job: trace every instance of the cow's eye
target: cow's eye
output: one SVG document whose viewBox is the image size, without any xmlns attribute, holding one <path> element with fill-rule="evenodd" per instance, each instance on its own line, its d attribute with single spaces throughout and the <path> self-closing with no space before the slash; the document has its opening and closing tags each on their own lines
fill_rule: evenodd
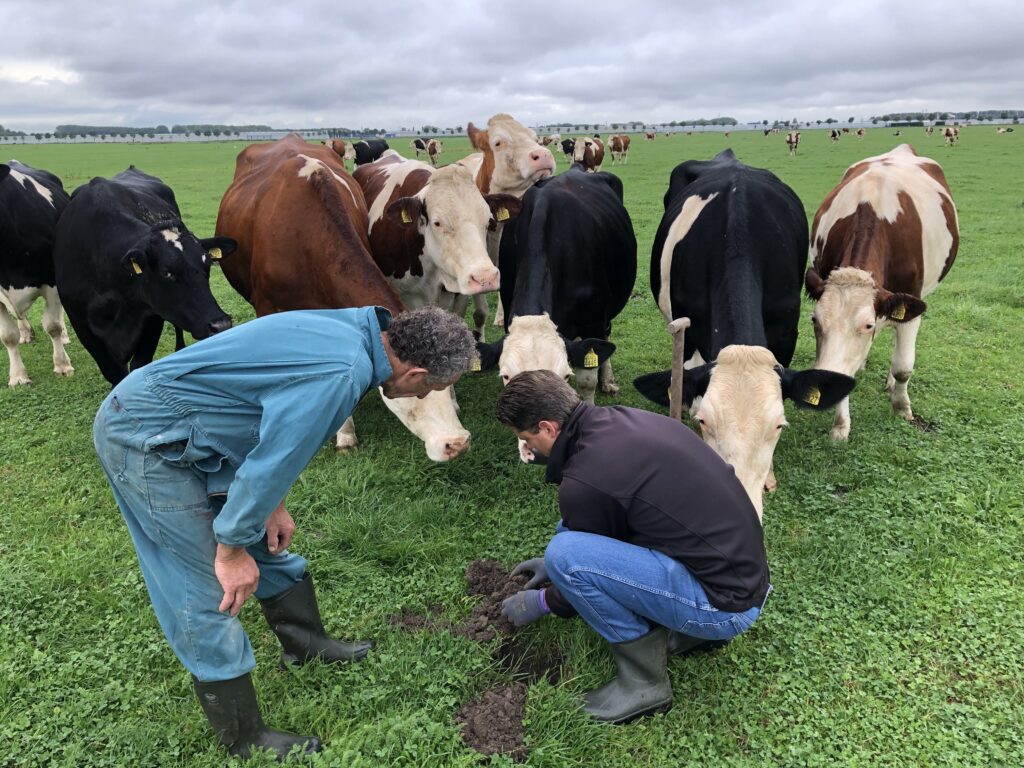
<svg viewBox="0 0 1024 768">
<path fill-rule="evenodd" d="M 434 221 L 433 223 L 434 227 L 440 228 L 442 225 L 440 221 Z"/>
<path fill-rule="evenodd" d="M 174 274 L 168 270 L 164 270 L 161 274 L 161 277 L 166 280 L 174 280 Z"/>
<path fill-rule="evenodd" d="M 501 378 L 504 382 L 508 382 L 510 378 L 511 377 L 507 374 L 500 374 Z"/>
</svg>

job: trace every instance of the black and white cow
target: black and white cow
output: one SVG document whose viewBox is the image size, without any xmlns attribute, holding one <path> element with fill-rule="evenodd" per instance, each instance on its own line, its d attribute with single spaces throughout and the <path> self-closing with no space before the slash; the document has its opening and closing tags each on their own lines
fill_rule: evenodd
<svg viewBox="0 0 1024 768">
<path fill-rule="evenodd" d="M 782 428 L 786 425 L 783 398 L 790 398 L 799 405 L 822 410 L 833 406 L 853 389 L 853 378 L 817 369 L 801 372 L 788 369 L 797 341 L 801 289 L 808 248 L 808 226 L 803 206 L 794 191 L 769 171 L 742 164 L 728 148 L 710 161 L 687 161 L 674 168 L 664 200 L 665 210 L 652 249 L 650 278 L 653 295 L 666 320 L 690 317 L 683 356 L 692 365 L 683 376 L 685 404 L 702 397 L 694 414 L 706 440 L 732 466 L 760 515 L 763 488 L 773 489 L 772 456 Z M 671 370 L 638 377 L 634 386 L 649 399 L 668 406 Z"/>
<path fill-rule="evenodd" d="M 575 139 L 570 138 L 561 140 L 560 145 L 566 160 L 571 164 L 573 161 L 573 156 L 575 148 Z"/>
<path fill-rule="evenodd" d="M 28 308 L 40 297 L 44 298 L 43 326 L 52 341 L 54 373 L 59 376 L 70 376 L 74 370 L 64 348 L 67 338 L 62 307 L 54 278 L 53 255 L 54 236 L 57 222 L 69 199 L 60 179 L 47 171 L 36 169 L 13 160 L 8 164 L 0 164 L 0 336 L 9 356 L 9 387 L 31 383 L 19 351 L 19 343 L 32 342 L 33 332 L 27 318 Z"/>
<path fill-rule="evenodd" d="M 567 378 L 575 371 L 577 387 L 582 397 L 592 403 L 598 384 L 607 393 L 618 392 L 608 359 L 616 348 L 609 340 L 611 323 L 627 303 L 636 277 L 636 241 L 631 220 L 624 206 L 622 181 L 610 173 L 585 173 L 580 166 L 573 166 L 569 171 L 536 184 L 524 196 L 519 218 L 505 226 L 500 247 L 501 297 L 506 310 L 506 337 L 492 344 L 479 343 L 482 370 L 498 365 L 503 383 L 524 370 L 549 369 Z"/>
<path fill-rule="evenodd" d="M 172 190 L 157 178 L 131 167 L 109 180 L 97 177 L 75 191 L 57 226 L 54 260 L 57 287 L 74 330 L 109 382 L 114 385 L 128 374 L 129 363 L 133 370 L 151 362 L 166 320 L 201 339 L 231 327 L 231 320 L 218 305 L 208 286 L 211 263 L 231 254 L 237 248 L 235 240 L 221 236 L 199 240 L 184 225 Z"/>
<path fill-rule="evenodd" d="M 389 147 L 387 140 L 377 139 L 363 140 L 355 142 L 353 146 L 355 151 L 355 165 L 358 166 L 372 162 L 380 158 Z"/>
</svg>

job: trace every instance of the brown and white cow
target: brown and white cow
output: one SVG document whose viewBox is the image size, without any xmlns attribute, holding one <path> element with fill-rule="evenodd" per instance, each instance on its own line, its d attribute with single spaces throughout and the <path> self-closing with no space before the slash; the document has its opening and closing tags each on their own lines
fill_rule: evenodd
<svg viewBox="0 0 1024 768">
<path fill-rule="evenodd" d="M 866 129 L 864 128 L 860 128 L 856 130 L 856 135 L 858 139 L 863 139 L 866 134 Z"/>
<path fill-rule="evenodd" d="M 864 160 L 850 167 L 837 187 L 830 192 L 815 215 L 810 248 L 812 264 L 804 278 L 808 293 L 817 303 L 812 318 L 817 344 L 816 367 L 852 375 L 864 367 L 872 342 L 882 328 L 894 323 L 896 341 L 887 383 L 893 409 L 909 421 L 913 416 L 906 388 L 914 367 L 916 338 L 926 304 L 922 299 L 934 290 L 953 264 L 959 244 L 957 213 L 942 169 L 934 160 L 917 155 L 911 145 L 903 144 L 886 154 Z M 850 429 L 849 398 L 839 403 L 831 432 L 832 439 L 848 439 Z"/>
<path fill-rule="evenodd" d="M 800 139 L 800 132 L 796 131 L 789 131 L 786 136 L 786 141 L 789 151 L 790 156 L 796 156 Z"/>
<path fill-rule="evenodd" d="M 645 131 L 644 134 L 645 140 L 652 141 L 656 138 L 656 132 L 652 131 Z"/>
<path fill-rule="evenodd" d="M 237 156 L 235 178 L 221 201 L 217 224 L 217 233 L 231 232 L 239 247 L 235 253 L 223 261 L 229 282 L 256 310 L 257 315 L 296 309 L 322 309 L 380 305 L 397 314 L 406 308 L 369 253 L 368 214 L 363 192 L 334 151 L 308 143 L 294 132 L 276 142 L 250 145 Z M 383 399 L 388 408 L 425 443 L 428 456 L 435 461 L 447 461 L 467 451 L 470 437 L 458 419 L 456 407 L 449 392 L 433 392 L 425 398 Z M 351 418 L 338 433 L 336 448 L 342 452 L 358 444 Z"/>
<path fill-rule="evenodd" d="M 926 135 L 930 136 L 933 135 L 934 130 L 934 126 L 928 125 L 930 126 L 925 127 L 925 131 Z"/>
<path fill-rule="evenodd" d="M 354 163 L 356 156 L 354 145 L 350 142 L 339 139 L 329 139 L 320 143 L 336 153 L 342 160 L 344 164 Z"/>
<path fill-rule="evenodd" d="M 500 113 L 490 118 L 485 129 L 479 129 L 471 121 L 467 127 L 467 134 L 476 152 L 458 162 L 470 170 L 481 193 L 485 195 L 506 194 L 519 198 L 538 181 L 555 173 L 555 160 L 550 150 L 540 144 L 534 131 L 524 126 L 508 114 Z M 486 296 L 477 295 L 474 299 L 474 322 L 477 335 L 482 339 L 488 311 Z M 496 265 L 503 224 L 499 221 L 488 237 L 488 252 Z M 452 310 L 461 317 L 465 309 L 465 299 L 456 297 Z M 501 326 L 505 323 L 500 300 L 493 324 Z"/>
<path fill-rule="evenodd" d="M 584 169 L 589 172 L 599 172 L 603 164 L 605 149 L 603 142 L 599 138 L 585 137 L 576 138 L 573 155 L 573 162 L 582 164 Z"/>
<path fill-rule="evenodd" d="M 946 146 L 955 146 L 958 141 L 959 131 L 957 126 L 946 126 L 943 132 L 944 142 Z"/>
<path fill-rule="evenodd" d="M 622 134 L 611 136 L 609 140 L 609 148 L 613 161 L 614 165 L 617 161 L 625 165 L 628 161 L 628 152 L 631 139 L 628 135 Z"/>
<path fill-rule="evenodd" d="M 410 147 L 415 150 L 417 159 L 421 151 L 425 153 L 430 163 L 433 167 L 437 167 L 437 158 L 443 151 L 443 142 L 438 139 L 415 139 L 410 142 Z"/>
<path fill-rule="evenodd" d="M 500 286 L 499 271 L 490 259 L 487 248 L 488 231 L 498 218 L 505 220 L 518 212 L 521 200 L 511 195 L 481 195 L 469 170 L 460 164 L 453 164 L 437 170 L 419 161 L 407 159 L 390 149 L 378 161 L 359 167 L 353 174 L 364 193 L 368 208 L 368 230 L 371 252 L 377 264 L 408 308 L 414 309 L 438 302 L 441 288 L 453 293 L 472 295 L 498 290 Z"/>
</svg>

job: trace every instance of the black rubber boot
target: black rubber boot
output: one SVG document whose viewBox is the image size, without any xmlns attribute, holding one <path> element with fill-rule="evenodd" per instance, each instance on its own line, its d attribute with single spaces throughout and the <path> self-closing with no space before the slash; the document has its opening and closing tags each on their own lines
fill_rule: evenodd
<svg viewBox="0 0 1024 768">
<path fill-rule="evenodd" d="M 281 663 L 301 665 L 315 659 L 329 664 L 362 660 L 373 645 L 369 642 L 346 642 L 334 640 L 326 634 L 319 611 L 311 577 L 308 573 L 295 586 L 274 597 L 259 601 L 268 624 L 277 636 L 283 648 Z"/>
<path fill-rule="evenodd" d="M 670 709 L 672 705 L 672 687 L 667 671 L 667 630 L 659 628 L 633 641 L 610 645 L 619 674 L 611 682 L 584 695 L 586 703 L 584 708 L 591 716 L 600 721 L 615 723 L 624 723 L 649 714 Z"/>
<path fill-rule="evenodd" d="M 728 644 L 730 640 L 707 640 L 690 636 L 670 630 L 667 639 L 667 651 L 670 656 L 683 656 L 698 653 L 709 652 Z"/>
<path fill-rule="evenodd" d="M 298 755 L 308 755 L 322 750 L 320 739 L 310 736 L 302 736 L 269 728 L 262 721 L 251 677 L 248 673 L 232 680 L 213 682 L 202 682 L 193 677 L 195 692 L 221 746 L 226 747 L 231 755 L 249 759 L 254 749 L 265 749 L 275 753 L 279 762 L 284 762 L 291 751 L 298 745 Z"/>
</svg>

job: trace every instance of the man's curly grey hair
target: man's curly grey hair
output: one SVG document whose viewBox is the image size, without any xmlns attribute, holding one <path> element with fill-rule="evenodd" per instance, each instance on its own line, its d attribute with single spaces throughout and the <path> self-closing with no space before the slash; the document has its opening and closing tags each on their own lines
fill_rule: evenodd
<svg viewBox="0 0 1024 768">
<path fill-rule="evenodd" d="M 426 381 L 432 385 L 450 382 L 469 369 L 478 356 L 474 337 L 462 319 L 451 313 L 437 307 L 430 306 L 400 313 L 394 317 L 387 332 L 391 348 L 401 361 L 427 370 Z"/>
</svg>

